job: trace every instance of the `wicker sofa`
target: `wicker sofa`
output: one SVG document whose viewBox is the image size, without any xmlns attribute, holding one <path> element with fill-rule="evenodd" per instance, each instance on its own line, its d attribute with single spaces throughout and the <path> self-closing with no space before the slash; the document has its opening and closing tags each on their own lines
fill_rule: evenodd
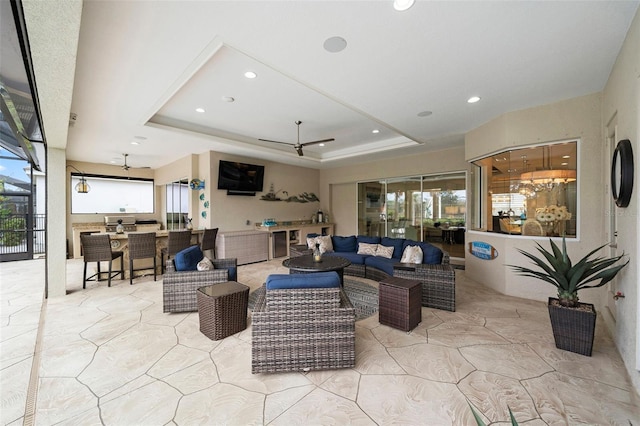
<svg viewBox="0 0 640 426">
<path fill-rule="evenodd" d="M 322 272 L 324 273 L 287 275 L 275 274 L 269 276 L 252 310 L 252 373 L 265 373 L 291 371 L 303 371 L 355 367 L 355 310 L 340 285 L 339 275 L 335 272 Z"/>
<path fill-rule="evenodd" d="M 206 271 L 177 271 L 175 266 L 174 259 L 170 259 L 166 261 L 166 271 L 163 277 L 163 312 L 189 312 L 198 310 L 196 290 L 200 287 L 232 280 L 236 280 L 237 262 L 235 258 L 228 259 L 210 259 L 215 269 Z"/>
<path fill-rule="evenodd" d="M 380 281 L 391 276 L 396 276 L 421 282 L 422 288 L 422 306 L 451 311 L 455 311 L 455 269 L 451 266 L 449 253 L 428 243 L 399 238 L 356 236 L 345 237 L 333 236 L 332 240 L 333 252 L 324 253 L 328 255 L 345 257 L 353 263 L 344 270 L 344 274 Z M 394 247 L 394 251 L 391 259 L 381 258 L 376 256 L 357 254 L 359 242 L 374 243 Z M 420 245 L 425 254 L 424 262 L 432 263 L 410 264 L 400 263 L 404 249 L 409 245 Z M 311 250 L 305 245 L 297 245 L 290 248 L 291 256 L 310 254 Z"/>
</svg>

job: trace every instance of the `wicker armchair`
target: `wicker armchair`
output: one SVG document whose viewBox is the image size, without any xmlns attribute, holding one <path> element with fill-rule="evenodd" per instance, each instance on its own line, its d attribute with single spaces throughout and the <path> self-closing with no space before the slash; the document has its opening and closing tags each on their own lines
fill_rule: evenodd
<svg viewBox="0 0 640 426">
<path fill-rule="evenodd" d="M 166 260 L 166 272 L 163 277 L 163 312 L 189 312 L 198 310 L 196 290 L 200 287 L 229 281 L 229 269 L 233 268 L 237 268 L 237 261 L 234 257 L 229 259 L 210 259 L 216 269 L 205 271 L 176 271 L 173 259 Z"/>
<path fill-rule="evenodd" d="M 264 290 L 257 300 L 252 312 L 252 373 L 318 370 L 355 367 L 355 310 L 342 289 L 343 288 L 314 288 L 271 290 Z M 303 279 L 301 274 L 289 276 Z M 308 273 L 305 277 L 315 275 Z"/>
</svg>

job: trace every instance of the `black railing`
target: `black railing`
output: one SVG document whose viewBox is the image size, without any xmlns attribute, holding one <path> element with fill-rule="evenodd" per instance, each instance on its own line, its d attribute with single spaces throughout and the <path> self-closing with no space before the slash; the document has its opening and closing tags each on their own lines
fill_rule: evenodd
<svg viewBox="0 0 640 426">
<path fill-rule="evenodd" d="M 27 244 L 27 238 L 33 238 L 33 254 L 39 254 L 45 253 L 46 214 L 34 214 L 31 222 L 27 214 L 11 214 L 0 216 L 0 254 L 24 253 L 29 251 L 29 244 Z"/>
</svg>

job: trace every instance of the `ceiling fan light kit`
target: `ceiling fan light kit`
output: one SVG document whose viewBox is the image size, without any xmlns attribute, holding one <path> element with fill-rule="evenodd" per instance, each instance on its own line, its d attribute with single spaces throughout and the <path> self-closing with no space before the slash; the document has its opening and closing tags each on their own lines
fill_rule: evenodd
<svg viewBox="0 0 640 426">
<path fill-rule="evenodd" d="M 300 143 L 300 124 L 303 123 L 299 120 L 295 121 L 295 123 L 297 126 L 297 143 L 293 144 L 286 142 L 277 141 L 264 139 L 257 139 L 264 142 L 276 143 L 293 146 L 300 157 L 304 156 L 303 147 L 318 144 L 322 144 L 336 140 L 333 138 L 313 141 L 302 143 Z"/>
</svg>

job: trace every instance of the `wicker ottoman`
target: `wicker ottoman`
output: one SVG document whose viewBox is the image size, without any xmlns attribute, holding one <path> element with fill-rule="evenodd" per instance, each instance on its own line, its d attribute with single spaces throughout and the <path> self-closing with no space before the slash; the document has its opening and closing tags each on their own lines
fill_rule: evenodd
<svg viewBox="0 0 640 426">
<path fill-rule="evenodd" d="M 230 281 L 198 288 L 197 293 L 197 301 L 200 327 L 200 331 L 206 336 L 213 340 L 219 340 L 246 329 L 247 323 L 247 315 L 249 287 L 234 281 Z"/>
<path fill-rule="evenodd" d="M 421 321 L 421 296 L 422 289 L 419 281 L 396 277 L 390 277 L 383 280 L 379 283 L 379 323 L 408 332 L 417 326 Z"/>
</svg>

